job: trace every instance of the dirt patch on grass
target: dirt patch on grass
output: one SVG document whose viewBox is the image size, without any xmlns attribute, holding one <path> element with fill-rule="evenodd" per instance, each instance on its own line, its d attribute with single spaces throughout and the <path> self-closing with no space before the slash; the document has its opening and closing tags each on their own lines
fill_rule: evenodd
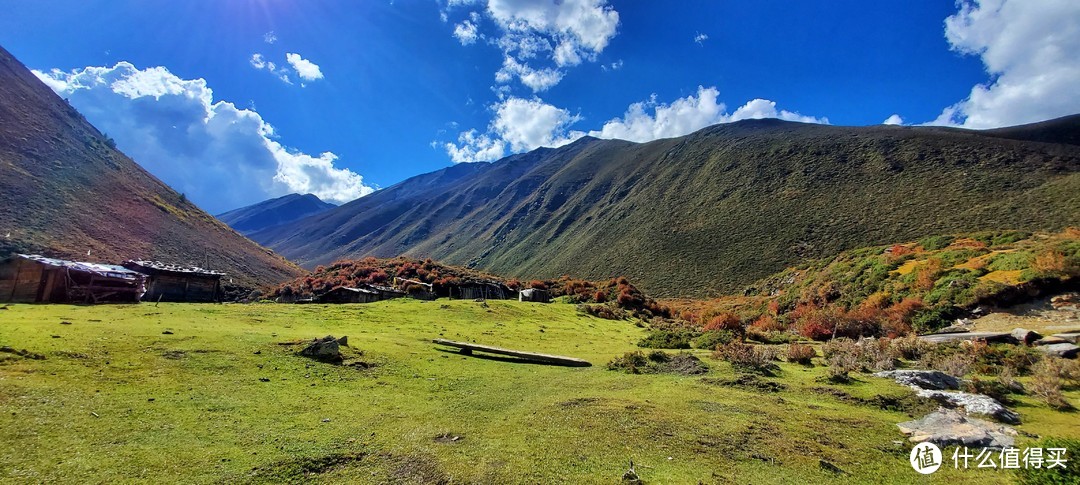
<svg viewBox="0 0 1080 485">
<path fill-rule="evenodd" d="M 599 403 L 604 399 L 595 397 L 584 397 L 582 398 L 576 398 L 565 401 L 559 402 L 558 405 L 562 407 L 581 407 L 595 404 Z"/>
<path fill-rule="evenodd" d="M 766 380 L 755 374 L 742 374 L 730 379 L 714 378 L 702 378 L 701 382 L 711 385 L 729 387 L 734 387 L 754 392 L 771 393 L 781 392 L 787 389 L 787 385 L 780 383 Z"/>
<path fill-rule="evenodd" d="M 359 461 L 365 458 L 366 454 L 357 452 L 344 452 L 311 457 L 295 457 L 282 460 L 252 469 L 249 475 L 250 481 L 254 483 L 303 483 L 321 474 L 326 473 Z"/>
<path fill-rule="evenodd" d="M 72 359 L 77 359 L 81 360 L 90 359 L 90 356 L 84 353 L 73 352 L 67 351 L 57 351 L 53 353 L 55 356 Z"/>
<path fill-rule="evenodd" d="M 162 354 L 162 357 L 172 360 L 178 360 L 183 358 L 186 356 L 186 352 L 177 350 L 173 350 L 171 351 L 167 351 Z"/>
<path fill-rule="evenodd" d="M 709 367 L 695 356 L 687 352 L 681 352 L 673 355 L 657 350 L 646 354 L 640 351 L 629 352 L 620 357 L 615 358 L 606 365 L 609 370 L 619 370 L 632 374 L 645 374 L 668 373 L 683 375 L 698 375 L 707 373 Z"/>
<path fill-rule="evenodd" d="M 442 485 L 450 483 L 448 475 L 444 472 L 436 459 L 432 456 L 421 454 L 394 456 L 389 458 L 393 463 L 390 469 L 389 477 L 389 483 L 400 484 L 431 484 Z"/>
<path fill-rule="evenodd" d="M 828 387 L 818 386 L 810 389 L 814 393 L 831 396 L 846 403 L 874 407 L 884 410 L 901 412 L 913 415 L 920 415 L 934 411 L 938 406 L 933 400 L 921 398 L 914 394 L 894 395 L 876 395 L 870 398 L 860 398 L 852 395 L 842 390 Z"/>
<path fill-rule="evenodd" d="M 42 354 L 31 352 L 25 349 L 20 350 L 13 348 L 9 346 L 2 346 L 0 349 L 0 354 L 10 354 L 21 357 L 25 359 L 38 360 L 45 360 L 46 356 Z"/>
<path fill-rule="evenodd" d="M 465 438 L 461 435 L 453 433 L 442 433 L 444 434 L 437 435 L 434 439 L 435 442 L 444 444 L 455 443 L 459 442 Z"/>
</svg>

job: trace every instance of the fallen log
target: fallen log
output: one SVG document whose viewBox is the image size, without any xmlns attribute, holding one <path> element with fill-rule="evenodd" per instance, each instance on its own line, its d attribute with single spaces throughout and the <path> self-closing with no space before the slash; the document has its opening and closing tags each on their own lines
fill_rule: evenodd
<svg viewBox="0 0 1080 485">
<path fill-rule="evenodd" d="M 513 350 L 484 345 L 463 342 L 459 342 L 442 339 L 433 339 L 433 342 L 437 344 L 455 347 L 461 349 L 461 353 L 469 355 L 474 351 L 479 351 L 487 353 L 511 356 L 520 358 L 524 360 L 543 363 L 559 365 L 579 367 L 587 367 L 592 366 L 590 362 L 580 359 L 569 357 Z"/>
</svg>

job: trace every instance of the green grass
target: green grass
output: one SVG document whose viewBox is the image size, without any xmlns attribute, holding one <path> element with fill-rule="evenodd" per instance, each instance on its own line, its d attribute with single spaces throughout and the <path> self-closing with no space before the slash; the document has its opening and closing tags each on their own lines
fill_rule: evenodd
<svg viewBox="0 0 1080 485">
<path fill-rule="evenodd" d="M 732 367 L 696 352 L 711 368 L 707 376 L 635 375 L 605 370 L 608 360 L 636 349 L 645 331 L 628 322 L 603 320 L 577 314 L 573 305 L 490 301 L 487 309 L 474 301 L 392 301 L 366 305 L 220 305 L 148 304 L 117 306 L 14 305 L 0 311 L 0 344 L 43 354 L 43 361 L 0 352 L 0 482 L 88 483 L 169 482 L 196 483 L 298 482 L 617 483 L 631 458 L 647 483 L 818 483 L 822 482 L 907 483 L 917 479 L 907 460 L 909 446 L 894 426 L 910 415 L 841 397 L 910 396 L 911 390 L 862 374 L 853 385 L 834 386 L 820 383 L 825 368 L 782 364 L 778 378 L 759 378 L 783 385 L 780 391 L 719 383 L 736 381 Z M 430 339 L 439 337 L 586 358 L 594 367 L 572 368 L 504 362 L 439 351 Z M 347 335 L 363 361 L 378 365 L 368 370 L 318 363 L 293 355 L 297 348 L 280 343 L 329 335 Z M 1035 436 L 1080 437 L 1080 421 L 1021 397 L 1022 430 Z M 936 479 L 1007 483 L 1011 474 L 941 469 Z M 841 476 L 820 468 L 823 459 L 847 472 Z M 1080 393 L 1072 390 L 1065 395 L 1077 403 Z"/>
</svg>

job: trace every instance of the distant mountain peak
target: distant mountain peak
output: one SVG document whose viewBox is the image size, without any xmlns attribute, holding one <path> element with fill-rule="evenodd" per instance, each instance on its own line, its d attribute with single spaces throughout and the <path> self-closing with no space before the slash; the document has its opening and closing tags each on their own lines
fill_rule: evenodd
<svg viewBox="0 0 1080 485">
<path fill-rule="evenodd" d="M 215 217 L 239 232 L 246 235 L 285 224 L 295 222 L 304 218 L 336 208 L 337 205 L 323 201 L 314 194 L 303 194 L 293 193 L 220 214 Z"/>
</svg>

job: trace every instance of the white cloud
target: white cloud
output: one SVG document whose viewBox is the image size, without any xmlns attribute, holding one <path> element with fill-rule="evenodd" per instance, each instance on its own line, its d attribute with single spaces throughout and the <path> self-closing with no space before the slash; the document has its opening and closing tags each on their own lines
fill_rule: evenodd
<svg viewBox="0 0 1080 485">
<path fill-rule="evenodd" d="M 457 143 L 447 143 L 443 146 L 454 163 L 492 161 L 505 156 L 507 147 L 513 153 L 531 150 L 542 146 L 555 147 L 564 145 L 584 136 L 584 132 L 569 130 L 569 126 L 580 120 L 579 116 L 571 115 L 569 111 L 546 103 L 538 98 L 527 99 L 515 97 L 510 97 L 490 107 L 495 115 L 486 132 L 481 134 L 475 129 L 460 133 Z"/>
<path fill-rule="evenodd" d="M 274 44 L 278 39 L 276 35 L 273 31 L 272 31 L 265 33 L 263 36 L 264 42 L 268 44 Z"/>
<path fill-rule="evenodd" d="M 292 74 L 290 70 L 286 68 L 278 68 L 274 62 L 265 60 L 261 53 L 254 53 L 249 60 L 250 65 L 257 70 L 265 70 L 273 74 L 286 84 L 293 84 L 288 74 Z"/>
<path fill-rule="evenodd" d="M 631 104 L 622 118 L 611 119 L 599 129 L 587 132 L 570 129 L 583 118 L 536 98 L 506 97 L 490 107 L 495 115 L 484 134 L 472 129 L 461 133 L 457 143 L 445 143 L 444 147 L 454 163 L 497 160 L 507 152 L 518 153 L 541 147 L 558 147 L 572 142 L 586 135 L 608 139 L 619 139 L 642 142 L 685 135 L 714 124 L 733 122 L 748 119 L 775 118 L 791 121 L 828 124 L 828 118 L 818 118 L 776 108 L 776 102 L 763 99 L 753 99 L 729 114 L 724 104 L 718 101 L 718 90 L 714 87 L 699 87 L 697 94 L 680 98 L 669 104 L 659 103 L 654 95 L 647 101 Z"/>
<path fill-rule="evenodd" d="M 897 114 L 893 114 L 881 123 L 887 125 L 903 125 L 904 122 L 901 116 Z"/>
<path fill-rule="evenodd" d="M 572 115 L 568 111 L 546 103 L 538 98 L 528 99 L 511 97 L 495 106 L 495 117 L 491 124 L 491 129 L 510 145 L 511 150 L 515 152 L 528 151 L 542 146 L 555 147 L 567 144 L 585 134 L 580 132 L 568 132 L 567 127 L 580 120 L 580 116 Z"/>
<path fill-rule="evenodd" d="M 703 45 L 703 42 L 709 38 L 708 34 L 698 33 L 694 36 L 694 42 L 698 43 L 699 45 Z"/>
<path fill-rule="evenodd" d="M 606 72 L 607 71 L 613 71 L 621 69 L 624 64 L 624 60 L 620 59 L 616 61 L 609 64 L 602 64 L 601 69 Z"/>
<path fill-rule="evenodd" d="M 462 45 L 468 45 L 474 43 L 479 37 L 477 25 L 470 20 L 466 20 L 461 23 L 456 25 L 455 24 L 454 35 Z"/>
<path fill-rule="evenodd" d="M 1072 0 L 978 0 L 958 2 L 961 11 L 945 20 L 945 35 L 953 50 L 965 54 L 980 56 L 990 77 L 988 82 L 974 86 L 967 98 L 943 110 L 942 114 L 929 124 L 956 125 L 971 128 L 990 128 L 1034 122 L 1080 112 L 1080 90 L 1075 87 L 1080 74 L 1080 3 Z"/>
<path fill-rule="evenodd" d="M 495 78 L 498 83 L 508 83 L 512 78 L 517 77 L 523 84 L 531 89 L 534 93 L 544 91 L 552 87 L 560 82 L 564 75 L 562 71 L 550 68 L 534 69 L 525 64 L 516 61 L 512 56 L 505 57 L 503 66 L 500 70 L 496 72 Z"/>
<path fill-rule="evenodd" d="M 501 50 L 504 57 L 512 59 L 515 64 L 505 63 L 496 76 L 497 83 L 506 84 L 516 79 L 535 93 L 547 89 L 561 81 L 565 73 L 558 69 L 578 65 L 585 61 L 594 61 L 617 33 L 619 14 L 604 0 L 572 0 L 550 1 L 524 0 L 488 0 L 483 13 L 499 31 L 490 36 L 480 32 L 480 12 L 470 12 L 468 19 L 454 25 L 453 35 L 464 45 L 474 44 L 478 38 L 490 38 L 490 43 Z M 479 2 L 450 1 L 447 5 L 448 10 L 457 6 L 474 4 Z M 445 10 L 441 16 L 448 20 L 448 14 Z"/>
<path fill-rule="evenodd" d="M 312 62 L 302 58 L 299 54 L 293 53 L 286 53 L 286 60 L 292 67 L 300 78 L 306 81 L 312 81 L 323 78 L 323 74 L 319 66 Z"/>
<path fill-rule="evenodd" d="M 238 108 L 232 103 L 213 99 L 213 92 L 203 79 L 183 80 L 161 66 L 139 70 L 128 62 L 121 62 L 112 67 L 91 67 L 65 72 L 55 70 L 34 73 L 59 94 L 66 98 L 96 126 L 116 140 L 119 147 L 149 171 L 208 211 L 216 213 L 293 192 L 312 193 L 326 200 L 342 203 L 372 192 L 373 188 L 365 185 L 361 176 L 347 169 L 333 167 L 338 156 L 329 152 L 313 156 L 283 146 L 276 137 L 273 127 L 252 110 Z"/>
<path fill-rule="evenodd" d="M 730 114 L 726 113 L 726 106 L 717 100 L 719 93 L 715 87 L 706 88 L 699 86 L 697 94 L 680 98 L 669 104 L 657 103 L 655 95 L 648 100 L 630 105 L 623 117 L 610 120 L 599 130 L 590 131 L 588 135 L 600 138 L 611 138 L 642 142 L 685 135 L 714 124 L 732 122 L 746 119 L 777 118 L 785 120 L 812 123 L 828 123 L 828 119 L 801 115 L 797 113 L 784 110 L 777 110 L 775 102 L 762 99 L 751 100 Z"/>
</svg>

